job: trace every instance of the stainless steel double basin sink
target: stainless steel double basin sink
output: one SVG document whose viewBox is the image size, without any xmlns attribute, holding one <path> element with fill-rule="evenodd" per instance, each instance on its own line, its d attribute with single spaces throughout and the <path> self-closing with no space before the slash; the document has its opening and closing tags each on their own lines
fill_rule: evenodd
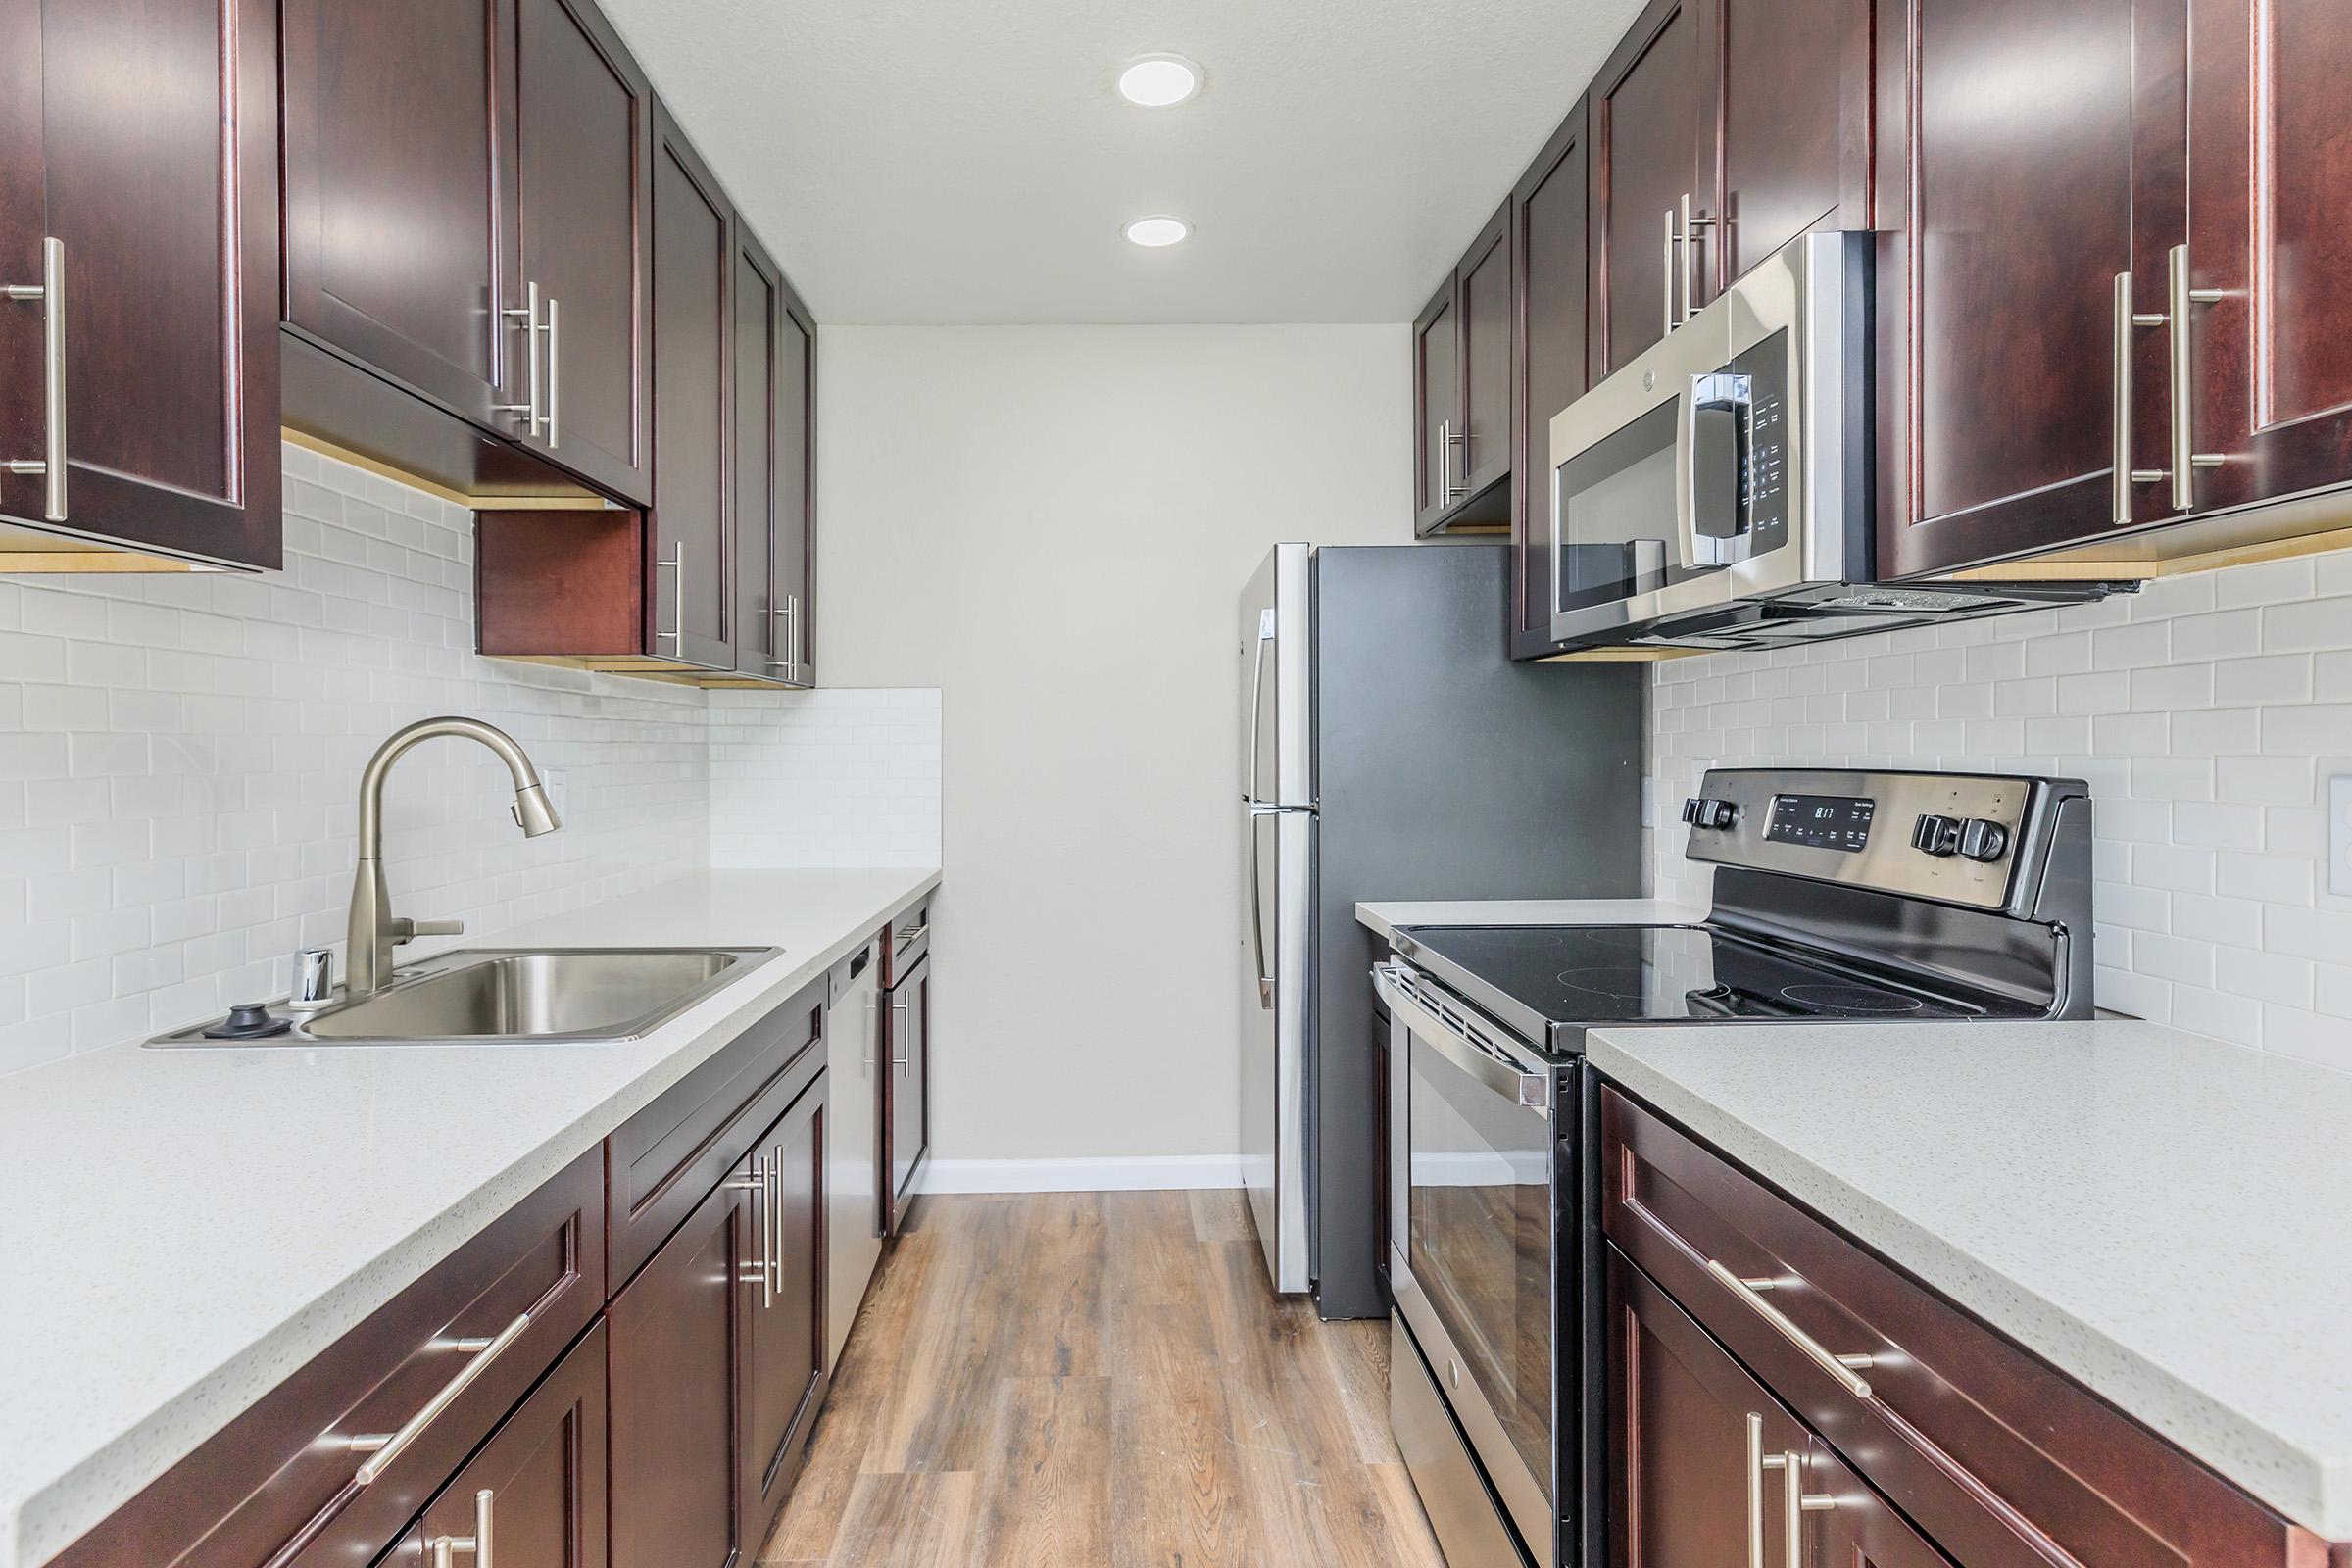
<svg viewBox="0 0 2352 1568">
<path fill-rule="evenodd" d="M 156 1038 L 153 1046 L 392 1045 L 414 1043 L 618 1043 L 643 1037 L 710 995 L 775 949 L 650 949 L 456 950 L 400 969 L 391 984 L 374 993 L 293 1015 L 292 1028 L 272 1036 L 247 1039 L 207 1038 L 203 1024 Z"/>
</svg>

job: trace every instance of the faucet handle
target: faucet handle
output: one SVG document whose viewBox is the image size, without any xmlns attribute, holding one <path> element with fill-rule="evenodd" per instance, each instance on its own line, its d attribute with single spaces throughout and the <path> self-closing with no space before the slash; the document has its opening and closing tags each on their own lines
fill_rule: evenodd
<svg viewBox="0 0 2352 1568">
<path fill-rule="evenodd" d="M 403 917 L 394 919 L 391 923 L 393 940 L 397 944 L 403 944 L 420 937 L 463 935 L 466 928 L 463 919 L 415 920 Z"/>
</svg>

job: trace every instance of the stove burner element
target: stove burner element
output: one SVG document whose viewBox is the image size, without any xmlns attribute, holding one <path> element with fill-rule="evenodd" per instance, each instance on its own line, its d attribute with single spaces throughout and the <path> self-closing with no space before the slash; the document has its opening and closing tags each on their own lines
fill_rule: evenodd
<svg viewBox="0 0 2352 1568">
<path fill-rule="evenodd" d="M 1621 1002 L 1639 1002 L 1642 996 L 1638 973 L 1630 976 L 1622 967 L 1584 967 L 1561 971 L 1555 977 L 1557 983 L 1571 990 Z"/>
<path fill-rule="evenodd" d="M 1893 1014 L 1919 1010 L 1924 1005 L 1920 999 L 1891 994 L 1860 986 L 1821 984 L 1817 985 L 1793 985 L 1782 988 L 1781 995 L 1788 1001 L 1806 1006 L 1843 1012 Z"/>
</svg>

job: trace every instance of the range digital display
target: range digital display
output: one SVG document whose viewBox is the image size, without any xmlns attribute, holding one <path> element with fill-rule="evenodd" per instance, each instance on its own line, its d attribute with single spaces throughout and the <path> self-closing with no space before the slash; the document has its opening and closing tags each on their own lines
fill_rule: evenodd
<svg viewBox="0 0 2352 1568">
<path fill-rule="evenodd" d="M 1775 796 L 1765 837 L 1768 841 L 1802 845 L 1847 853 L 1861 852 L 1867 845 L 1877 804 L 1872 799 L 1785 794 Z"/>
</svg>

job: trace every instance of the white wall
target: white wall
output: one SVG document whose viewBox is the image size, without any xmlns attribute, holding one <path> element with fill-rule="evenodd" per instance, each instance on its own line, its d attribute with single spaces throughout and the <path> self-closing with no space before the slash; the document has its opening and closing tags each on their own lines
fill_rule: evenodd
<svg viewBox="0 0 2352 1568">
<path fill-rule="evenodd" d="M 940 687 L 944 713 L 943 808 L 947 879 L 937 906 L 934 1155 L 944 1160 L 1231 1154 L 1238 1149 L 1236 952 L 1240 915 L 1234 637 L 1239 590 L 1274 541 L 1400 542 L 1409 537 L 1408 335 L 1402 326 L 827 328 L 821 358 L 819 665 L 829 686 Z"/>
<path fill-rule="evenodd" d="M 2328 893 L 2327 777 L 2352 770 L 2352 552 L 2153 582 L 2138 596 L 2059 611 L 1766 655 L 1725 654 L 1659 664 L 1653 683 L 1649 802 L 1660 894 L 1704 897 L 1707 870 L 1685 862 L 1678 808 L 1707 765 L 1887 765 L 2057 773 L 2090 781 L 2096 824 L 2097 1001 L 2106 1007 L 2352 1070 L 2352 899 Z"/>
<path fill-rule="evenodd" d="M 357 778 L 369 753 L 398 725 L 439 712 L 467 712 L 509 729 L 562 784 L 565 831 L 526 842 L 506 815 L 513 792 L 503 765 L 470 742 L 429 741 L 395 768 L 386 791 L 387 867 L 399 908 L 416 916 L 466 918 L 479 932 L 596 901 L 707 863 L 710 760 L 704 695 L 698 691 L 474 657 L 471 514 L 438 499 L 292 447 L 284 449 L 286 570 L 279 574 L 22 578 L 0 583 L 0 1072 L 196 1021 L 236 1002 L 283 994 L 294 949 L 341 942 L 356 848 Z"/>
</svg>

